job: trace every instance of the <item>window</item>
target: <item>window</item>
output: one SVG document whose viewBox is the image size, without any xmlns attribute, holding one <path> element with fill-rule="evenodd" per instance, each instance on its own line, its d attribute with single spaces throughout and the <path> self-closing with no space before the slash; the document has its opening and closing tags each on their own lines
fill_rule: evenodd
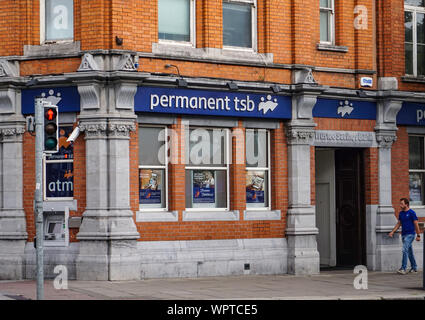
<svg viewBox="0 0 425 320">
<path fill-rule="evenodd" d="M 196 208 L 201 208 L 204 210 L 213 209 L 229 210 L 229 156 L 228 147 L 229 129 L 190 128 L 186 133 L 186 181 L 186 207 L 188 210 Z"/>
<path fill-rule="evenodd" d="M 40 12 L 41 10 L 40 19 L 41 42 L 53 42 L 67 40 L 72 40 L 74 36 L 74 0 L 40 0 Z"/>
<path fill-rule="evenodd" d="M 416 76 L 425 76 L 425 0 L 405 0 L 405 67 L 406 74 Z"/>
<path fill-rule="evenodd" d="M 334 43 L 334 0 L 320 0 L 320 42 L 332 44 Z"/>
<path fill-rule="evenodd" d="M 140 127 L 138 132 L 139 136 L 139 200 L 140 210 L 167 210 L 168 204 L 167 185 L 168 187 L 168 163 L 167 158 L 168 142 L 167 127 Z"/>
<path fill-rule="evenodd" d="M 256 50 L 256 4 L 254 0 L 228 0 L 223 2 L 223 46 L 228 47 L 236 47 Z"/>
<path fill-rule="evenodd" d="M 195 17 L 194 0 L 158 0 L 158 39 L 161 40 L 194 43 Z"/>
<path fill-rule="evenodd" d="M 45 200 L 72 200 L 74 195 L 73 164 L 73 145 L 66 141 L 69 136 L 72 132 L 73 128 L 72 126 L 59 126 L 59 152 L 52 154 L 47 154 L 45 160 L 45 168 L 44 172 L 45 176 L 44 194 Z"/>
<path fill-rule="evenodd" d="M 247 209 L 256 209 L 254 208 L 270 209 L 270 146 L 269 131 L 262 129 L 247 129 L 245 142 L 246 146 L 246 203 Z"/>
<path fill-rule="evenodd" d="M 424 205 L 424 176 L 425 172 L 424 153 L 424 136 L 409 136 L 409 185 L 410 205 Z"/>
</svg>

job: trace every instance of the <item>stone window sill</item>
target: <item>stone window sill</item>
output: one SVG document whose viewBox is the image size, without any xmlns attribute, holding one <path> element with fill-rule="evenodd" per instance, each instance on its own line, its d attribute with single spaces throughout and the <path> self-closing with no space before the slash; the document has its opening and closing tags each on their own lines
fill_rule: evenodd
<svg viewBox="0 0 425 320">
<path fill-rule="evenodd" d="M 217 48 L 197 48 L 190 46 L 158 42 L 160 43 L 153 43 L 152 48 L 152 53 L 157 56 L 169 57 L 186 59 L 215 61 L 235 63 L 250 63 L 273 64 L 273 54 L 255 52 L 251 50 L 245 50 L 243 49 L 239 50 L 231 48 L 225 48 L 221 49 Z"/>
<path fill-rule="evenodd" d="M 67 56 L 74 56 L 79 54 L 81 49 L 80 46 L 80 41 L 68 41 L 64 42 L 51 43 L 38 45 L 24 45 L 24 56 L 29 57 L 44 57 Z"/>
<path fill-rule="evenodd" d="M 402 76 L 401 78 L 403 82 L 410 82 L 421 83 L 425 83 L 425 76 Z"/>
<path fill-rule="evenodd" d="M 346 46 L 340 46 L 328 44 L 320 43 L 318 43 L 317 46 L 317 50 L 322 51 L 329 51 L 336 52 L 347 53 L 348 51 L 348 47 Z"/>
<path fill-rule="evenodd" d="M 233 211 L 183 211 L 183 221 L 235 221 L 239 220 L 239 213 L 238 209 Z"/>
<path fill-rule="evenodd" d="M 281 211 L 279 210 L 245 210 L 244 213 L 244 220 L 280 220 L 281 218 Z"/>
<path fill-rule="evenodd" d="M 136 214 L 136 222 L 177 222 L 178 220 L 178 212 L 176 211 L 171 211 L 173 212 L 167 211 L 138 211 Z"/>
</svg>

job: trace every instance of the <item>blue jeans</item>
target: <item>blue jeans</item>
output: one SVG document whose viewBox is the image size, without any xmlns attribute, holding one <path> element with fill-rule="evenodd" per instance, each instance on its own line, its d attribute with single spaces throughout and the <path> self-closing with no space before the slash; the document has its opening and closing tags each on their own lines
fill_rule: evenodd
<svg viewBox="0 0 425 320">
<path fill-rule="evenodd" d="M 415 238 L 415 234 L 408 234 L 402 236 L 402 241 L 403 245 L 402 252 L 402 265 L 401 269 L 406 270 L 407 264 L 407 259 L 409 258 L 412 269 L 417 270 L 417 266 L 414 255 L 412 245 L 412 243 Z"/>
</svg>

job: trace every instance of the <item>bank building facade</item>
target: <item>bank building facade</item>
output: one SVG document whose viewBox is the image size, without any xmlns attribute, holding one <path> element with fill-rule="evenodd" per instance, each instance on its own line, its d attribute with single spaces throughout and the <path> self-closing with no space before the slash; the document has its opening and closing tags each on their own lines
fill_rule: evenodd
<svg viewBox="0 0 425 320">
<path fill-rule="evenodd" d="M 323 0 L 295 1 L 277 0 L 131 0 L 52 0 L 20 1 L 0 0 L 0 37 L 4 40 L 0 50 L 0 279 L 34 279 L 36 266 L 34 200 L 35 182 L 35 138 L 29 128 L 36 96 L 59 106 L 59 152 L 47 155 L 43 162 L 44 265 L 46 278 L 53 277 L 56 265 L 66 266 L 70 280 L 125 280 L 167 277 L 192 277 L 261 274 L 318 274 L 322 268 L 364 266 L 373 271 L 396 271 L 401 265 L 401 236 L 387 237 L 397 221 L 400 197 L 408 197 L 423 226 L 425 215 L 425 4 L 423 0 L 374 1 L 370 0 L 341 1 Z M 422 238 L 414 247 L 419 267 L 422 263 Z M 73 144 L 66 140 L 77 126 L 81 133 Z"/>
</svg>

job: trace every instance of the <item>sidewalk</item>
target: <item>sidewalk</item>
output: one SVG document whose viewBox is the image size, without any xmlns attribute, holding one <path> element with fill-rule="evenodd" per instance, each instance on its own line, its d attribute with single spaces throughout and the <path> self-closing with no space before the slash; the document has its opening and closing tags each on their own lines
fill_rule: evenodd
<svg viewBox="0 0 425 320">
<path fill-rule="evenodd" d="M 53 280 L 45 280 L 45 300 L 54 300 L 160 300 L 164 299 L 177 300 L 220 300 L 224 299 L 239 300 L 252 299 L 259 300 L 263 299 L 272 300 L 332 300 L 336 299 L 359 300 L 369 299 L 374 300 L 400 299 L 425 300 L 425 292 L 422 288 L 422 271 L 416 274 L 400 275 L 395 273 L 373 272 L 368 272 L 368 290 L 356 290 L 352 284 L 357 275 L 351 270 L 342 271 L 322 271 L 320 275 L 308 276 L 276 275 L 254 275 L 221 277 L 153 279 L 134 281 L 68 281 L 68 290 L 56 290 L 53 286 Z M 24 280 L 22 281 L 0 281 L 0 300 L 23 300 L 36 298 L 36 280 Z"/>
</svg>

